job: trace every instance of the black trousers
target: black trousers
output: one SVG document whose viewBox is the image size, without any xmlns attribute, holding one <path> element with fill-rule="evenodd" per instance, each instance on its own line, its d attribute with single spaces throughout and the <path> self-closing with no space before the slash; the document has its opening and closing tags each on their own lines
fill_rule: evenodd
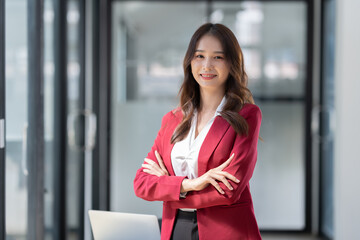
<svg viewBox="0 0 360 240">
<path fill-rule="evenodd" d="M 180 210 L 178 210 L 177 216 L 175 221 L 174 226 L 172 233 L 171 240 L 199 240 L 199 239 L 196 210 L 195 212 L 188 212 Z"/>
</svg>

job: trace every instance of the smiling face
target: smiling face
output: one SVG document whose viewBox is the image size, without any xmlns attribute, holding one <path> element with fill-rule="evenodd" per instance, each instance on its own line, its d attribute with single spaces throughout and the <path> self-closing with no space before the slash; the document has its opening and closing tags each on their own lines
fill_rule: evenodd
<svg viewBox="0 0 360 240">
<path fill-rule="evenodd" d="M 211 35 L 205 35 L 200 38 L 196 47 L 194 56 L 191 62 L 191 70 L 194 78 L 199 85 L 201 90 L 208 90 L 212 91 L 216 90 L 225 91 L 225 84 L 227 79 L 229 75 L 230 67 L 228 62 L 225 58 L 225 54 L 222 46 L 219 40 L 215 37 Z"/>
</svg>

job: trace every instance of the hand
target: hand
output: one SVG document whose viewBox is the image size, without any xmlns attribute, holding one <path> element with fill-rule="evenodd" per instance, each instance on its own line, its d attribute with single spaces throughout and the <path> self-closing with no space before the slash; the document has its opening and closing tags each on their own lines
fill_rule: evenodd
<svg viewBox="0 0 360 240">
<path fill-rule="evenodd" d="M 233 190 L 233 188 L 229 182 L 228 179 L 236 183 L 240 182 L 236 177 L 227 172 L 223 171 L 223 169 L 227 167 L 230 163 L 234 157 L 234 153 L 233 153 L 228 160 L 227 160 L 222 164 L 216 168 L 211 169 L 201 176 L 197 178 L 193 179 L 184 179 L 182 183 L 181 190 L 181 192 L 195 191 L 199 191 L 205 189 L 209 184 L 213 185 L 218 192 L 222 194 L 226 193 L 221 188 L 218 182 L 220 182 L 224 183 L 226 187 L 230 190 Z"/>
<path fill-rule="evenodd" d="M 167 170 L 159 153 L 155 150 L 155 155 L 159 164 L 158 164 L 154 161 L 150 159 L 146 158 L 143 160 L 147 163 L 142 164 L 143 170 L 143 172 L 145 172 L 149 174 L 158 176 L 158 177 L 166 175 L 169 176 L 169 174 Z"/>
</svg>

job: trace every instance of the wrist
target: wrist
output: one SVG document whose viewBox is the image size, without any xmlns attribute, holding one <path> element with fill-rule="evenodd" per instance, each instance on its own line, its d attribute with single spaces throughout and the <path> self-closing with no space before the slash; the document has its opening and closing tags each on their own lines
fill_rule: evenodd
<svg viewBox="0 0 360 240">
<path fill-rule="evenodd" d="M 191 184 L 191 179 L 189 179 L 186 178 L 182 181 L 181 188 L 180 192 L 182 193 L 185 193 L 193 190 Z"/>
</svg>

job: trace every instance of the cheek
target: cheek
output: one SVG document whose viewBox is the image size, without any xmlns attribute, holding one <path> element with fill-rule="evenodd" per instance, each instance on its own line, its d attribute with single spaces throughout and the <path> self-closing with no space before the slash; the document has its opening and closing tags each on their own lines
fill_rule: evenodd
<svg viewBox="0 0 360 240">
<path fill-rule="evenodd" d="M 191 73 L 194 78 L 195 78 L 196 74 L 196 69 L 195 71 L 196 68 L 192 62 L 191 65 Z"/>
<path fill-rule="evenodd" d="M 193 73 L 194 77 L 196 76 L 199 71 L 199 64 L 195 62 L 192 62 L 191 65 L 191 72 Z"/>
<path fill-rule="evenodd" d="M 196 70 L 198 67 L 199 65 L 200 64 L 195 61 L 193 61 L 192 60 L 191 65 L 192 70 Z"/>
<path fill-rule="evenodd" d="M 230 72 L 230 70 L 228 66 L 229 65 L 224 64 L 221 69 L 222 69 L 222 71 L 223 75 L 224 75 L 228 76 Z"/>
</svg>

